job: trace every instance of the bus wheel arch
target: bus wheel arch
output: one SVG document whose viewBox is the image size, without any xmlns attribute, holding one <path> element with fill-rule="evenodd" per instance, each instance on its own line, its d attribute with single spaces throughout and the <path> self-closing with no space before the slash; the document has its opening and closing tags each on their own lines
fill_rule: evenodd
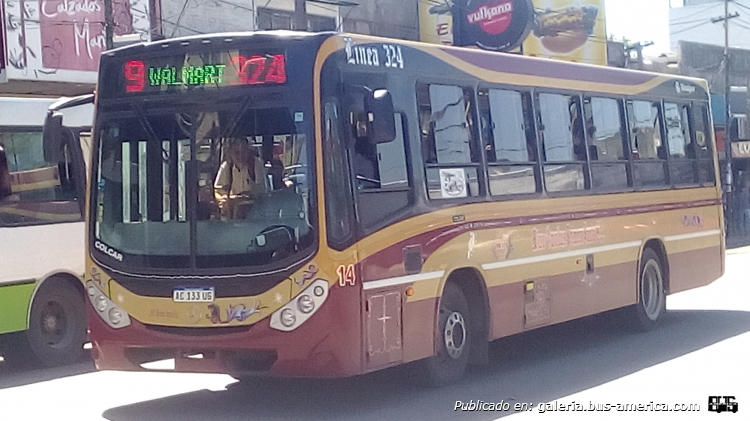
<svg viewBox="0 0 750 421">
<path fill-rule="evenodd" d="M 666 294 L 669 294 L 670 290 L 670 272 L 669 263 L 665 246 L 662 240 L 653 237 L 645 242 L 641 249 L 639 257 L 639 266 L 644 253 L 646 249 L 651 249 L 656 253 L 660 260 L 661 269 L 662 269 L 664 277 L 664 286 Z"/>
<path fill-rule="evenodd" d="M 65 273 L 59 273 L 47 277 L 40 283 L 35 290 L 29 305 L 27 327 L 22 336 L 18 341 L 17 349 L 26 353 L 18 359 L 25 363 L 38 362 L 45 366 L 55 366 L 67 364 L 77 361 L 83 353 L 83 345 L 86 341 L 87 331 L 84 290 L 79 280 L 73 275 Z"/>
<path fill-rule="evenodd" d="M 468 365 L 485 364 L 488 358 L 488 332 L 489 320 L 487 308 L 487 294 L 481 277 L 475 269 L 463 268 L 455 271 L 449 276 L 443 286 L 437 308 L 434 343 L 434 355 L 424 360 L 426 383 L 432 386 L 443 386 L 456 382 L 462 378 Z"/>
<path fill-rule="evenodd" d="M 474 365 L 486 365 L 488 362 L 488 352 L 490 320 L 490 311 L 488 295 L 486 285 L 482 276 L 476 268 L 463 268 L 455 270 L 451 273 L 446 282 L 455 282 L 461 289 L 468 302 L 470 303 L 469 308 L 472 328 L 474 333 L 471 345 L 471 350 L 469 360 L 469 364 Z M 472 305 L 479 302 L 482 305 Z"/>
</svg>

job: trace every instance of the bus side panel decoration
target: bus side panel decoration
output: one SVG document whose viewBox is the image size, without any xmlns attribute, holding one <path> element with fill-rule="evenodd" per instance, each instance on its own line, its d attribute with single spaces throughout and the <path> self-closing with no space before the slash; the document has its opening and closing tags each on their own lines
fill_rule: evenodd
<svg viewBox="0 0 750 421">
<path fill-rule="evenodd" d="M 401 294 L 397 292 L 378 292 L 365 297 L 366 301 L 366 325 L 367 340 L 366 345 L 367 365 L 369 369 L 380 367 L 401 361 L 402 357 L 401 318 Z"/>
</svg>

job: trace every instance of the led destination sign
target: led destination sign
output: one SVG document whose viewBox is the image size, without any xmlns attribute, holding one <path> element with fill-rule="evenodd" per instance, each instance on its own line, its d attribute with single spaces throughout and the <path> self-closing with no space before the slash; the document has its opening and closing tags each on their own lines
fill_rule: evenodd
<svg viewBox="0 0 750 421">
<path fill-rule="evenodd" d="M 129 93 L 142 92 L 155 92 L 181 90 L 200 87 L 209 88 L 249 85 L 274 85 L 283 84 L 287 82 L 285 54 L 263 55 L 257 54 L 246 56 L 231 52 L 212 53 L 208 59 L 202 55 L 189 56 L 191 55 L 172 56 L 147 60 L 129 60 L 122 66 L 122 72 L 124 91 Z"/>
</svg>

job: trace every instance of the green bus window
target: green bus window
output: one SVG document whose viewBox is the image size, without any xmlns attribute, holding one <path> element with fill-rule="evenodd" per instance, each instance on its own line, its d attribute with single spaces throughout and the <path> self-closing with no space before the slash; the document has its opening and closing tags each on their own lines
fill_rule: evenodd
<svg viewBox="0 0 750 421">
<path fill-rule="evenodd" d="M 0 142 L 3 146 L 7 171 L 7 179 L 3 183 L 10 186 L 10 194 L 6 194 L 0 216 L 0 224 L 7 225 L 43 224 L 55 222 L 78 221 L 82 218 L 78 201 L 74 173 L 67 145 L 51 162 L 44 157 L 41 131 L 8 131 L 0 135 Z"/>
</svg>

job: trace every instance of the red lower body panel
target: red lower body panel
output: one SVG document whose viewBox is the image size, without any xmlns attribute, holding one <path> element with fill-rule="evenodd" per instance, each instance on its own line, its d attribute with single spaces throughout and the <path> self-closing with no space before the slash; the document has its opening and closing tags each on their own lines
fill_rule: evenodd
<svg viewBox="0 0 750 421">
<path fill-rule="evenodd" d="M 142 371 L 141 363 L 175 358 L 175 371 L 244 374 L 261 373 L 274 376 L 313 377 L 343 377 L 362 373 L 361 340 L 359 302 L 359 288 L 343 288 L 333 287 L 328 299 L 310 319 L 292 332 L 282 332 L 270 328 L 268 318 L 248 327 L 213 328 L 207 329 L 149 327 L 131 317 L 131 326 L 119 329 L 111 329 L 89 305 L 88 314 L 95 364 L 100 369 Z"/>
</svg>

